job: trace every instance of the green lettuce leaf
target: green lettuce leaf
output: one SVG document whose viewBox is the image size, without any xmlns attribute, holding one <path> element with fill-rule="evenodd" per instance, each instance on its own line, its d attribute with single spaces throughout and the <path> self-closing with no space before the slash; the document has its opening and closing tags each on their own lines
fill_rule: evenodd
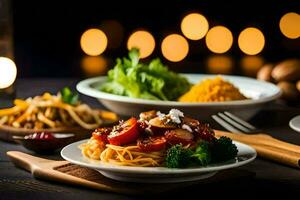
<svg viewBox="0 0 300 200">
<path fill-rule="evenodd" d="M 168 70 L 167 66 L 163 65 L 159 59 L 154 59 L 148 64 L 141 63 L 139 60 L 139 50 L 134 48 L 130 50 L 128 58 L 118 59 L 117 58 L 115 67 L 108 72 L 108 78 L 107 82 L 100 87 L 100 90 L 106 92 L 118 95 L 127 96 L 136 98 L 140 98 L 152 100 L 175 100 L 187 91 L 188 91 L 191 85 L 186 78 L 172 71 Z"/>
</svg>

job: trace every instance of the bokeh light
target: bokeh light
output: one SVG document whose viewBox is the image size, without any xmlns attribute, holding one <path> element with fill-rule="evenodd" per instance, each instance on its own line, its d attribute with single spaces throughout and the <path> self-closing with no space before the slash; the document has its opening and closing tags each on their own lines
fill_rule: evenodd
<svg viewBox="0 0 300 200">
<path fill-rule="evenodd" d="M 17 74 L 17 69 L 15 64 L 11 59 L 4 57 L 0 57 L 0 89 L 2 89 L 7 88 L 13 84 L 16 78 Z"/>
<path fill-rule="evenodd" d="M 183 35 L 189 39 L 194 40 L 198 40 L 204 37 L 206 34 L 208 30 L 209 26 L 207 19 L 202 15 L 198 13 L 191 13 L 184 17 L 181 23 L 181 28 Z"/>
<path fill-rule="evenodd" d="M 253 27 L 249 27 L 245 29 L 239 34 L 238 40 L 238 44 L 241 51 L 248 55 L 255 55 L 261 52 L 263 49 L 265 45 L 265 38 L 263 34 L 259 29 Z"/>
<path fill-rule="evenodd" d="M 155 44 L 155 40 L 151 33 L 150 33 L 146 31 L 137 31 L 133 33 L 132 33 L 129 38 L 127 43 L 127 47 L 130 51 L 131 48 L 139 48 L 140 52 L 140 58 L 145 58 L 152 54 L 153 50 L 154 52 Z"/>
<path fill-rule="evenodd" d="M 161 50 L 164 57 L 170 61 L 174 62 L 178 62 L 184 59 L 187 55 L 189 50 L 189 46 L 187 40 L 182 36 L 178 34 L 171 34 L 164 38 L 161 45 Z"/>
<path fill-rule="evenodd" d="M 215 55 L 208 57 L 207 62 L 207 70 L 209 73 L 216 74 L 231 74 L 233 70 L 234 64 L 233 60 L 231 57 L 223 55 Z"/>
<path fill-rule="evenodd" d="M 115 49 L 120 47 L 122 43 L 124 36 L 124 28 L 118 21 L 114 20 L 103 20 L 100 26 L 103 31 L 106 35 L 108 40 L 108 44 L 107 48 L 110 49 Z"/>
<path fill-rule="evenodd" d="M 242 68 L 242 72 L 243 70 L 244 75 L 255 77 L 260 68 L 264 65 L 264 61 L 265 62 L 263 58 L 259 56 L 245 56 L 241 59 L 240 64 Z"/>
<path fill-rule="evenodd" d="M 284 35 L 288 38 L 292 39 L 296 39 L 300 37 L 300 15 L 296 13 L 292 12 L 288 13 L 287 13 L 281 17 L 279 24 L 280 29 L 283 35 Z"/>
<path fill-rule="evenodd" d="M 101 75 L 103 75 L 107 72 L 108 68 L 108 61 L 102 56 L 86 56 L 82 59 L 81 63 L 81 67 L 85 75 L 89 77 Z"/>
<path fill-rule="evenodd" d="M 224 53 L 228 51 L 231 47 L 233 42 L 233 36 L 230 30 L 227 28 L 223 26 L 215 26 L 209 30 L 206 36 L 206 44 L 209 50 L 215 53 Z"/>
<path fill-rule="evenodd" d="M 86 54 L 91 56 L 95 56 L 99 55 L 104 52 L 107 47 L 108 40 L 104 32 L 99 29 L 98 29 L 92 28 L 94 29 L 89 29 L 83 33 L 81 37 L 80 44 L 82 49 Z"/>
</svg>

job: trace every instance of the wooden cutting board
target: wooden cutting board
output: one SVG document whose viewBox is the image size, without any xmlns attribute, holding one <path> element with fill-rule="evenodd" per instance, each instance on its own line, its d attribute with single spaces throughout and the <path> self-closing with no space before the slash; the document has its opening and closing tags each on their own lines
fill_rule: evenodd
<svg viewBox="0 0 300 200">
<path fill-rule="evenodd" d="M 31 155 L 16 151 L 8 151 L 7 155 L 15 165 L 28 171 L 36 178 L 68 184 L 80 186 L 100 190 L 125 194 L 148 194 L 168 192 L 169 191 L 184 187 L 192 186 L 198 184 L 205 184 L 230 180 L 253 177 L 255 174 L 248 171 L 237 169 L 226 170 L 218 173 L 214 176 L 208 179 L 191 182 L 160 184 L 152 184 L 130 183 L 121 182 L 109 179 L 105 177 L 95 170 L 78 166 L 70 163 L 67 161 L 55 161 L 32 156 Z"/>
</svg>

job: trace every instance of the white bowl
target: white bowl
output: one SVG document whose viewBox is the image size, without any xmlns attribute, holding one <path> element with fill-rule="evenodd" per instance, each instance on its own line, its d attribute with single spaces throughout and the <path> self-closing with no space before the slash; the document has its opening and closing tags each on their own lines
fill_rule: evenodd
<svg viewBox="0 0 300 200">
<path fill-rule="evenodd" d="M 77 90 L 81 93 L 96 98 L 107 108 L 121 115 L 132 116 L 137 116 L 141 112 L 155 109 L 163 112 L 167 112 L 173 108 L 177 108 L 192 117 L 203 120 L 209 119 L 211 115 L 221 111 L 228 111 L 238 115 L 246 120 L 251 118 L 267 104 L 276 99 L 281 95 L 281 90 L 274 84 L 245 77 L 237 76 L 221 75 L 224 79 L 229 81 L 239 88 L 242 93 L 251 99 L 244 100 L 221 102 L 197 103 L 187 103 L 172 101 L 167 101 L 147 100 L 116 95 L 104 92 L 97 89 L 105 82 L 107 77 L 105 76 L 87 79 L 82 81 L 77 84 Z M 197 83 L 203 79 L 215 77 L 215 75 L 191 74 L 181 74 L 186 76 L 191 83 Z"/>
</svg>

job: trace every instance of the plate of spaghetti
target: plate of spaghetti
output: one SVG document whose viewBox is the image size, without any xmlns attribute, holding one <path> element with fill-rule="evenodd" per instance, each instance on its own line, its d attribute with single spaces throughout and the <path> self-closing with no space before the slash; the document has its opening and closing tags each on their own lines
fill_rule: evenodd
<svg viewBox="0 0 300 200">
<path fill-rule="evenodd" d="M 61 152 L 62 157 L 72 163 L 98 170 L 101 174 L 109 178 L 121 181 L 151 183 L 181 182 L 188 181 L 193 181 L 207 178 L 212 176 L 221 170 L 237 167 L 248 163 L 255 159 L 256 155 L 256 151 L 247 145 L 233 141 L 229 138 L 225 137 L 216 138 L 213 129 L 207 124 L 186 116 L 180 111 L 176 109 L 172 109 L 166 114 L 155 110 L 140 113 L 139 118 L 132 117 L 125 121 L 121 121 L 116 125 L 112 127 L 98 128 L 93 132 L 91 138 L 73 143 L 63 148 Z"/>
</svg>

